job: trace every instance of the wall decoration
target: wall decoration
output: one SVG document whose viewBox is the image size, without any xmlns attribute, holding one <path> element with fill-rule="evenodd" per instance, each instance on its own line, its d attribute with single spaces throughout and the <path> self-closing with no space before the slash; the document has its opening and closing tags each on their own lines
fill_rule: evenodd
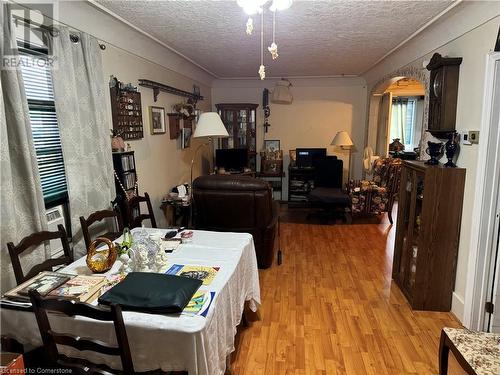
<svg viewBox="0 0 500 375">
<path fill-rule="evenodd" d="M 176 113 L 168 113 L 169 121 L 169 127 L 170 139 L 176 139 L 179 137 L 180 133 L 180 123 L 181 115 L 180 115 Z"/>
<path fill-rule="evenodd" d="M 165 109 L 162 107 L 149 106 L 149 116 L 150 122 L 151 134 L 163 134 L 166 132 Z"/>
<path fill-rule="evenodd" d="M 131 83 L 125 84 L 121 82 L 115 77 L 111 75 L 110 84 L 110 94 L 112 115 L 113 129 L 116 133 L 120 135 L 123 140 L 134 140 L 143 138 L 142 108 L 141 101 L 141 93 L 137 91 L 137 87 L 133 86 Z"/>
<path fill-rule="evenodd" d="M 192 133 L 192 129 L 190 128 L 182 128 L 181 131 L 181 147 L 182 149 L 189 148 L 190 144 L 190 141 Z"/>
<path fill-rule="evenodd" d="M 264 140 L 264 148 L 266 153 L 273 153 L 276 151 L 280 150 L 280 140 Z"/>
</svg>

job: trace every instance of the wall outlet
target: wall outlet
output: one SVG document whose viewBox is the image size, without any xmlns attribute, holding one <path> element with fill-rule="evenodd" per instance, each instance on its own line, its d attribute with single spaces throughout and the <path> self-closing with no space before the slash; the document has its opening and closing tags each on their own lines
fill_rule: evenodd
<svg viewBox="0 0 500 375">
<path fill-rule="evenodd" d="M 479 131 L 469 131 L 468 133 L 469 137 L 468 137 L 470 142 L 473 144 L 478 144 L 479 142 Z"/>
</svg>

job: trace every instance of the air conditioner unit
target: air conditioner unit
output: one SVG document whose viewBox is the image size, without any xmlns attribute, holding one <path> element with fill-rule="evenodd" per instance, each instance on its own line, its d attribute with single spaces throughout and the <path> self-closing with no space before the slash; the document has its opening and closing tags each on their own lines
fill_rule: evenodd
<svg viewBox="0 0 500 375">
<path fill-rule="evenodd" d="M 65 220 L 64 219 L 64 215 L 63 206 L 61 205 L 50 209 L 46 211 L 46 216 L 48 223 L 48 231 L 58 231 L 57 227 L 59 224 L 64 225 Z M 52 258 L 58 257 L 63 255 L 63 250 L 61 242 L 58 238 L 50 241 L 50 250 Z"/>
</svg>

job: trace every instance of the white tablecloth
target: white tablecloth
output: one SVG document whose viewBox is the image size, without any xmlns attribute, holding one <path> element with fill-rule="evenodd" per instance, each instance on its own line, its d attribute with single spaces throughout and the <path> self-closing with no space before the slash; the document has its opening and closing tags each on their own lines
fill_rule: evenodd
<svg viewBox="0 0 500 375">
<path fill-rule="evenodd" d="M 192 243 L 183 244 L 173 253 L 169 255 L 169 263 L 215 266 L 220 266 L 220 270 L 207 289 L 216 292 L 215 298 L 206 317 L 181 315 L 157 315 L 125 311 L 123 314 L 136 372 L 158 369 L 165 371 L 176 371 L 187 370 L 189 374 L 210 375 L 223 374 L 226 366 L 226 358 L 234 349 L 234 339 L 237 326 L 240 322 L 245 301 L 248 301 L 251 309 L 256 311 L 260 303 L 260 291 L 257 265 L 253 240 L 250 234 L 194 231 Z M 2 308 L 0 312 L 1 316 L 1 333 L 15 338 L 23 344 L 41 346 L 41 340 L 34 315 L 30 312 Z M 99 322 L 80 317 L 70 318 L 54 315 L 50 318 L 54 329 L 64 332 L 65 329 L 83 336 L 88 336 L 108 342 L 116 342 L 112 324 L 108 322 Z M 109 356 L 97 356 L 90 352 L 84 352 L 84 358 L 97 363 L 104 363 L 114 368 L 121 368 L 120 358 Z M 60 271 L 68 273 L 91 274 L 86 266 L 84 257 Z M 118 260 L 108 274 L 117 273 L 121 264 Z M 148 229 L 149 232 L 166 232 L 159 229 Z M 75 352 L 61 351 L 73 355 Z"/>
</svg>

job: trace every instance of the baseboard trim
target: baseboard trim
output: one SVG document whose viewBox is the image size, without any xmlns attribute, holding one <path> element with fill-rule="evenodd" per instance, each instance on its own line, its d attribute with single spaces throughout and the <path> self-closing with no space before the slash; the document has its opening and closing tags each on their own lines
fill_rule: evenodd
<svg viewBox="0 0 500 375">
<path fill-rule="evenodd" d="M 463 296 L 460 295 L 454 292 L 453 291 L 452 298 L 452 306 L 451 311 L 460 322 L 462 323 L 464 319 L 464 311 L 465 305 Z"/>
</svg>

